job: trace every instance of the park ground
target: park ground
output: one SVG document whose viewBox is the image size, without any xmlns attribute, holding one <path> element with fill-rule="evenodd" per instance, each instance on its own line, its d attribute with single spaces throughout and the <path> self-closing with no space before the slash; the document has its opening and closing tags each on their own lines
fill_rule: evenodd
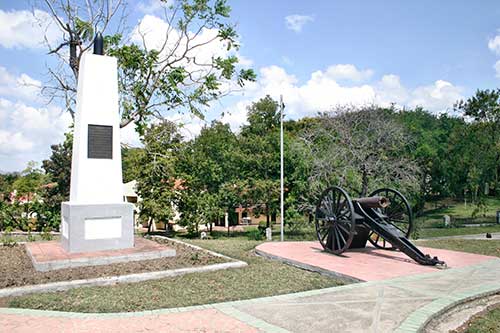
<svg viewBox="0 0 500 333">
<path fill-rule="evenodd" d="M 177 277 L 131 284 L 122 284 L 106 287 L 92 287 L 75 289 L 63 292 L 36 294 L 0 300 L 0 305 L 5 307 L 78 312 L 124 312 L 183 307 L 196 305 L 234 301 L 334 287 L 348 283 L 340 279 L 335 279 L 256 256 L 253 249 L 263 241 L 252 239 L 256 233 L 249 231 L 244 232 L 215 232 L 209 240 L 192 239 L 177 235 L 185 241 L 249 263 L 247 267 L 243 268 L 197 274 L 189 274 Z M 454 235 L 496 233 L 500 232 L 500 225 L 466 227 L 456 224 L 449 227 L 440 224 L 443 214 L 464 218 L 472 212 L 461 203 L 449 204 L 430 208 L 416 220 L 425 225 L 419 229 L 419 238 L 424 239 L 416 241 L 418 245 L 500 257 L 500 240 L 433 239 L 431 238 Z M 470 323 L 470 329 L 466 332 L 496 332 L 492 328 L 499 330 L 498 318 L 500 311 L 495 306 L 491 310 L 475 317 Z M 286 234 L 287 240 L 314 240 L 314 231 L 310 226 Z M 498 201 L 492 201 L 487 214 L 490 222 L 495 213 Z"/>
</svg>

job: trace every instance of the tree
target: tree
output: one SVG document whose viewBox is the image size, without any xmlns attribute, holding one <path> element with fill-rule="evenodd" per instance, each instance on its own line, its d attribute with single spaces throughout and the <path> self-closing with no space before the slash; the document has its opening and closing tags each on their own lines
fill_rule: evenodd
<svg viewBox="0 0 500 333">
<path fill-rule="evenodd" d="M 384 109 L 374 106 L 360 107 L 345 106 L 337 108 L 330 112 L 320 114 L 317 124 L 306 131 L 303 137 L 310 150 L 309 154 L 312 158 L 312 166 L 310 180 L 311 190 L 317 195 L 329 185 L 339 185 L 347 187 L 361 196 L 366 196 L 370 188 L 383 187 L 394 185 L 401 190 L 416 192 L 420 170 L 416 163 L 403 154 L 410 149 L 412 141 L 404 127 L 394 120 L 393 111 Z"/>
<path fill-rule="evenodd" d="M 83 0 L 34 0 L 35 6 L 45 9 L 50 15 L 54 24 L 59 30 L 61 35 L 55 43 L 47 35 L 44 40 L 49 54 L 56 58 L 57 65 L 47 69 L 52 80 L 41 89 L 43 94 L 52 98 L 59 98 L 64 101 L 67 109 L 74 119 L 74 106 L 79 69 L 79 65 L 82 55 L 92 47 L 94 36 L 97 30 L 105 34 L 114 28 L 113 36 L 122 31 L 125 16 L 126 4 L 123 0 L 95 0 L 91 1 Z"/>
<path fill-rule="evenodd" d="M 179 174 L 176 169 L 176 166 L 184 144 L 175 124 L 166 120 L 156 125 L 151 125 L 147 128 L 143 139 L 144 149 L 140 151 L 140 155 L 136 167 L 139 171 L 137 175 L 137 190 L 138 194 L 142 199 L 139 203 L 140 217 L 146 219 L 150 226 L 156 222 L 162 222 L 166 223 L 175 216 L 174 205 L 177 202 Z"/>
<path fill-rule="evenodd" d="M 139 161 L 141 157 L 143 152 L 143 148 L 131 147 L 127 147 L 122 145 L 122 150 L 121 148 L 122 156 L 122 166 L 123 182 L 126 183 L 135 180 L 139 177 L 140 169 L 140 165 Z"/>
<path fill-rule="evenodd" d="M 476 136 L 475 145 L 475 151 L 482 156 L 476 156 L 477 160 L 481 162 L 483 173 L 483 184 L 489 181 L 497 192 L 500 180 L 500 89 L 491 90 L 487 89 L 485 90 L 478 90 L 475 95 L 466 100 L 461 100 L 455 104 L 455 110 L 461 111 L 464 116 L 472 118 L 474 122 L 474 127 Z M 493 179 L 488 179 L 485 174 L 491 174 L 488 170 L 494 170 L 493 175 Z"/>
<path fill-rule="evenodd" d="M 11 200 L 9 209 L 6 210 L 8 217 L 11 221 L 13 227 L 23 230 L 41 230 L 42 228 L 41 220 L 38 219 L 37 209 L 42 198 L 43 186 L 47 183 L 48 177 L 42 170 L 38 168 L 36 162 L 31 161 L 26 168 L 14 182 L 12 186 L 14 191 Z"/>
<path fill-rule="evenodd" d="M 45 90 L 52 96 L 57 96 L 58 92 L 63 92 L 69 111 L 73 114 L 72 108 L 78 72 L 78 65 L 82 55 L 91 45 L 94 34 L 98 29 L 105 34 L 105 44 L 107 54 L 118 58 L 119 72 L 120 106 L 123 127 L 134 122 L 139 133 L 143 133 L 149 121 L 153 118 L 162 119 L 171 112 L 187 111 L 202 118 L 204 110 L 210 103 L 228 92 L 227 88 L 234 79 L 240 87 L 248 80 L 255 80 L 255 73 L 251 70 L 237 67 L 238 59 L 234 50 L 238 49 L 237 34 L 229 19 L 231 9 L 224 0 L 182 0 L 171 2 L 165 0 L 164 17 L 167 26 L 164 38 L 160 41 L 148 42 L 147 34 L 138 27 L 134 32 L 142 42 L 123 44 L 122 31 L 115 33 L 108 33 L 109 29 L 120 27 L 124 16 L 125 5 L 122 1 L 100 0 L 95 1 L 71 0 L 45 0 L 45 4 L 56 23 L 63 32 L 63 41 L 49 52 L 61 59 L 63 70 L 57 73 L 53 70 L 49 70 L 58 84 Z M 226 50 L 221 54 L 207 54 L 201 51 L 214 44 L 217 51 Z M 70 50 L 70 58 L 69 63 L 62 57 L 68 46 Z M 71 75 L 64 71 L 70 65 Z"/>
<path fill-rule="evenodd" d="M 237 138 L 228 125 L 214 120 L 210 125 L 203 127 L 199 135 L 185 146 L 184 152 L 179 162 L 179 169 L 184 176 L 186 188 L 180 192 L 178 204 L 181 215 L 181 224 L 187 226 L 190 232 L 197 232 L 199 223 L 212 223 L 223 217 L 225 213 L 235 206 L 234 197 L 227 192 L 227 184 L 233 184 L 239 176 L 239 148 Z"/>
<path fill-rule="evenodd" d="M 50 157 L 42 162 L 42 167 L 47 175 L 49 176 L 51 182 L 55 182 L 57 184 L 50 193 L 50 196 L 57 196 L 60 205 L 60 202 L 69 200 L 70 189 L 71 169 L 73 135 L 72 131 L 65 134 L 65 139 L 62 143 L 51 146 L 52 153 Z"/>
<path fill-rule="evenodd" d="M 245 183 L 247 187 L 246 191 L 247 195 L 245 204 L 253 206 L 257 214 L 264 213 L 266 216 L 266 223 L 268 228 L 270 225 L 270 216 L 276 214 L 279 207 L 280 151 L 279 147 L 280 143 L 280 116 L 278 108 L 278 102 L 275 101 L 268 95 L 249 106 L 247 115 L 248 125 L 242 127 L 239 139 L 242 153 L 241 170 L 241 176 L 246 179 Z"/>
</svg>

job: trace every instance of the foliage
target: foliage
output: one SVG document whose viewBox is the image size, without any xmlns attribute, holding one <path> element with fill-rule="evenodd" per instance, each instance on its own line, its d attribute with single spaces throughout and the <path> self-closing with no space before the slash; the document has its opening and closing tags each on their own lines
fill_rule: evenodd
<svg viewBox="0 0 500 333">
<path fill-rule="evenodd" d="M 232 80 L 241 87 L 247 81 L 255 80 L 255 73 L 250 69 L 245 69 L 237 64 L 238 35 L 233 25 L 229 20 L 231 9 L 224 0 L 183 0 L 172 2 L 164 1 L 163 8 L 164 20 L 167 26 L 163 40 L 149 43 L 145 32 L 139 28 L 131 32 L 124 31 L 123 19 L 128 15 L 126 3 L 121 0 L 113 1 L 99 0 L 93 1 L 71 0 L 45 0 L 42 4 L 51 15 L 54 22 L 64 34 L 62 40 L 58 46 L 48 45 L 49 53 L 56 56 L 61 65 L 49 70 L 54 82 L 44 88 L 45 93 L 51 97 L 62 97 L 66 102 L 67 107 L 73 117 L 76 87 L 81 57 L 91 47 L 94 34 L 99 30 L 105 35 L 105 53 L 118 59 L 120 99 L 122 127 L 134 122 L 138 132 L 142 135 L 153 118 L 163 119 L 172 112 L 187 111 L 201 118 L 210 102 L 228 93 L 227 88 Z M 142 42 L 124 42 L 123 36 L 135 33 Z M 215 53 L 207 56 L 201 51 L 207 48 L 214 44 Z M 65 58 L 69 47 L 69 59 Z"/>
<path fill-rule="evenodd" d="M 260 241 L 264 239 L 264 236 L 261 230 L 259 229 L 251 229 L 246 232 L 248 240 Z"/>
<path fill-rule="evenodd" d="M 149 221 L 162 222 L 166 223 L 174 217 L 173 203 L 175 202 L 177 194 L 176 186 L 176 182 L 179 178 L 175 168 L 177 162 L 180 155 L 179 152 L 183 147 L 182 138 L 178 131 L 177 126 L 173 123 L 166 120 L 156 125 L 152 125 L 148 127 L 143 138 L 144 148 L 140 153 L 137 159 L 138 163 L 136 166 L 138 172 L 137 177 L 137 193 L 142 199 L 139 204 L 140 217 Z"/>
<path fill-rule="evenodd" d="M 417 164 L 403 152 L 409 151 L 413 143 L 411 138 L 403 126 L 396 122 L 393 115 L 394 111 L 371 106 L 359 108 L 347 106 L 335 109 L 331 112 L 320 114 L 317 124 L 306 131 L 302 136 L 310 151 L 308 155 L 313 159 L 309 179 L 311 190 L 318 194 L 328 186 L 338 184 L 347 188 L 353 195 L 366 196 L 370 191 L 381 187 L 394 186 L 405 192 L 416 192 L 420 170 Z"/>
<path fill-rule="evenodd" d="M 477 169 L 474 174 L 482 185 L 488 184 L 493 190 L 498 191 L 500 176 L 500 89 L 488 90 L 478 90 L 475 95 L 466 100 L 461 100 L 455 104 L 455 109 L 462 112 L 464 116 L 473 119 L 473 124 L 470 126 L 474 136 L 473 140 L 475 147 L 474 152 L 474 165 Z M 473 195 L 482 195 L 477 186 L 473 191 Z M 474 184 L 478 184 L 476 179 Z"/>
<path fill-rule="evenodd" d="M 16 245 L 17 244 L 13 237 L 12 236 L 12 231 L 13 231 L 12 227 L 7 227 L 3 233 L 2 237 L 1 238 L 1 243 L 3 246 L 7 246 L 11 247 Z"/>
</svg>

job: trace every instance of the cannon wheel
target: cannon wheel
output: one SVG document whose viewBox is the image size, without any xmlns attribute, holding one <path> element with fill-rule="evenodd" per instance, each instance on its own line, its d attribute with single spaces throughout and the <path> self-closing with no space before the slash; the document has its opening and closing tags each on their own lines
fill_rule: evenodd
<svg viewBox="0 0 500 333">
<path fill-rule="evenodd" d="M 411 208 L 406 198 L 399 192 L 393 189 L 385 188 L 381 188 L 371 193 L 370 196 L 382 196 L 388 198 L 390 201 L 390 205 L 385 208 L 376 208 L 385 216 L 384 221 L 391 224 L 400 230 L 407 239 L 413 229 L 413 218 Z M 368 240 L 376 247 L 381 249 L 394 250 L 395 248 L 381 236 L 374 231 L 370 231 Z"/>
<path fill-rule="evenodd" d="M 327 189 L 323 192 L 316 208 L 315 222 L 317 237 L 325 251 L 335 254 L 341 254 L 349 247 L 353 239 L 355 232 L 355 223 L 354 210 L 351 198 L 342 188 L 335 186 Z"/>
</svg>

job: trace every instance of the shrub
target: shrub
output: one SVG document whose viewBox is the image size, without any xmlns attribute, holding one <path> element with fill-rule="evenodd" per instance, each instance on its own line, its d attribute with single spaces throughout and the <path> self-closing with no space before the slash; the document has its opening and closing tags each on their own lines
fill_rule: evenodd
<svg viewBox="0 0 500 333">
<path fill-rule="evenodd" d="M 264 239 L 264 236 L 262 232 L 258 229 L 254 229 L 247 231 L 247 238 L 250 240 L 255 240 L 259 241 Z"/>
</svg>

